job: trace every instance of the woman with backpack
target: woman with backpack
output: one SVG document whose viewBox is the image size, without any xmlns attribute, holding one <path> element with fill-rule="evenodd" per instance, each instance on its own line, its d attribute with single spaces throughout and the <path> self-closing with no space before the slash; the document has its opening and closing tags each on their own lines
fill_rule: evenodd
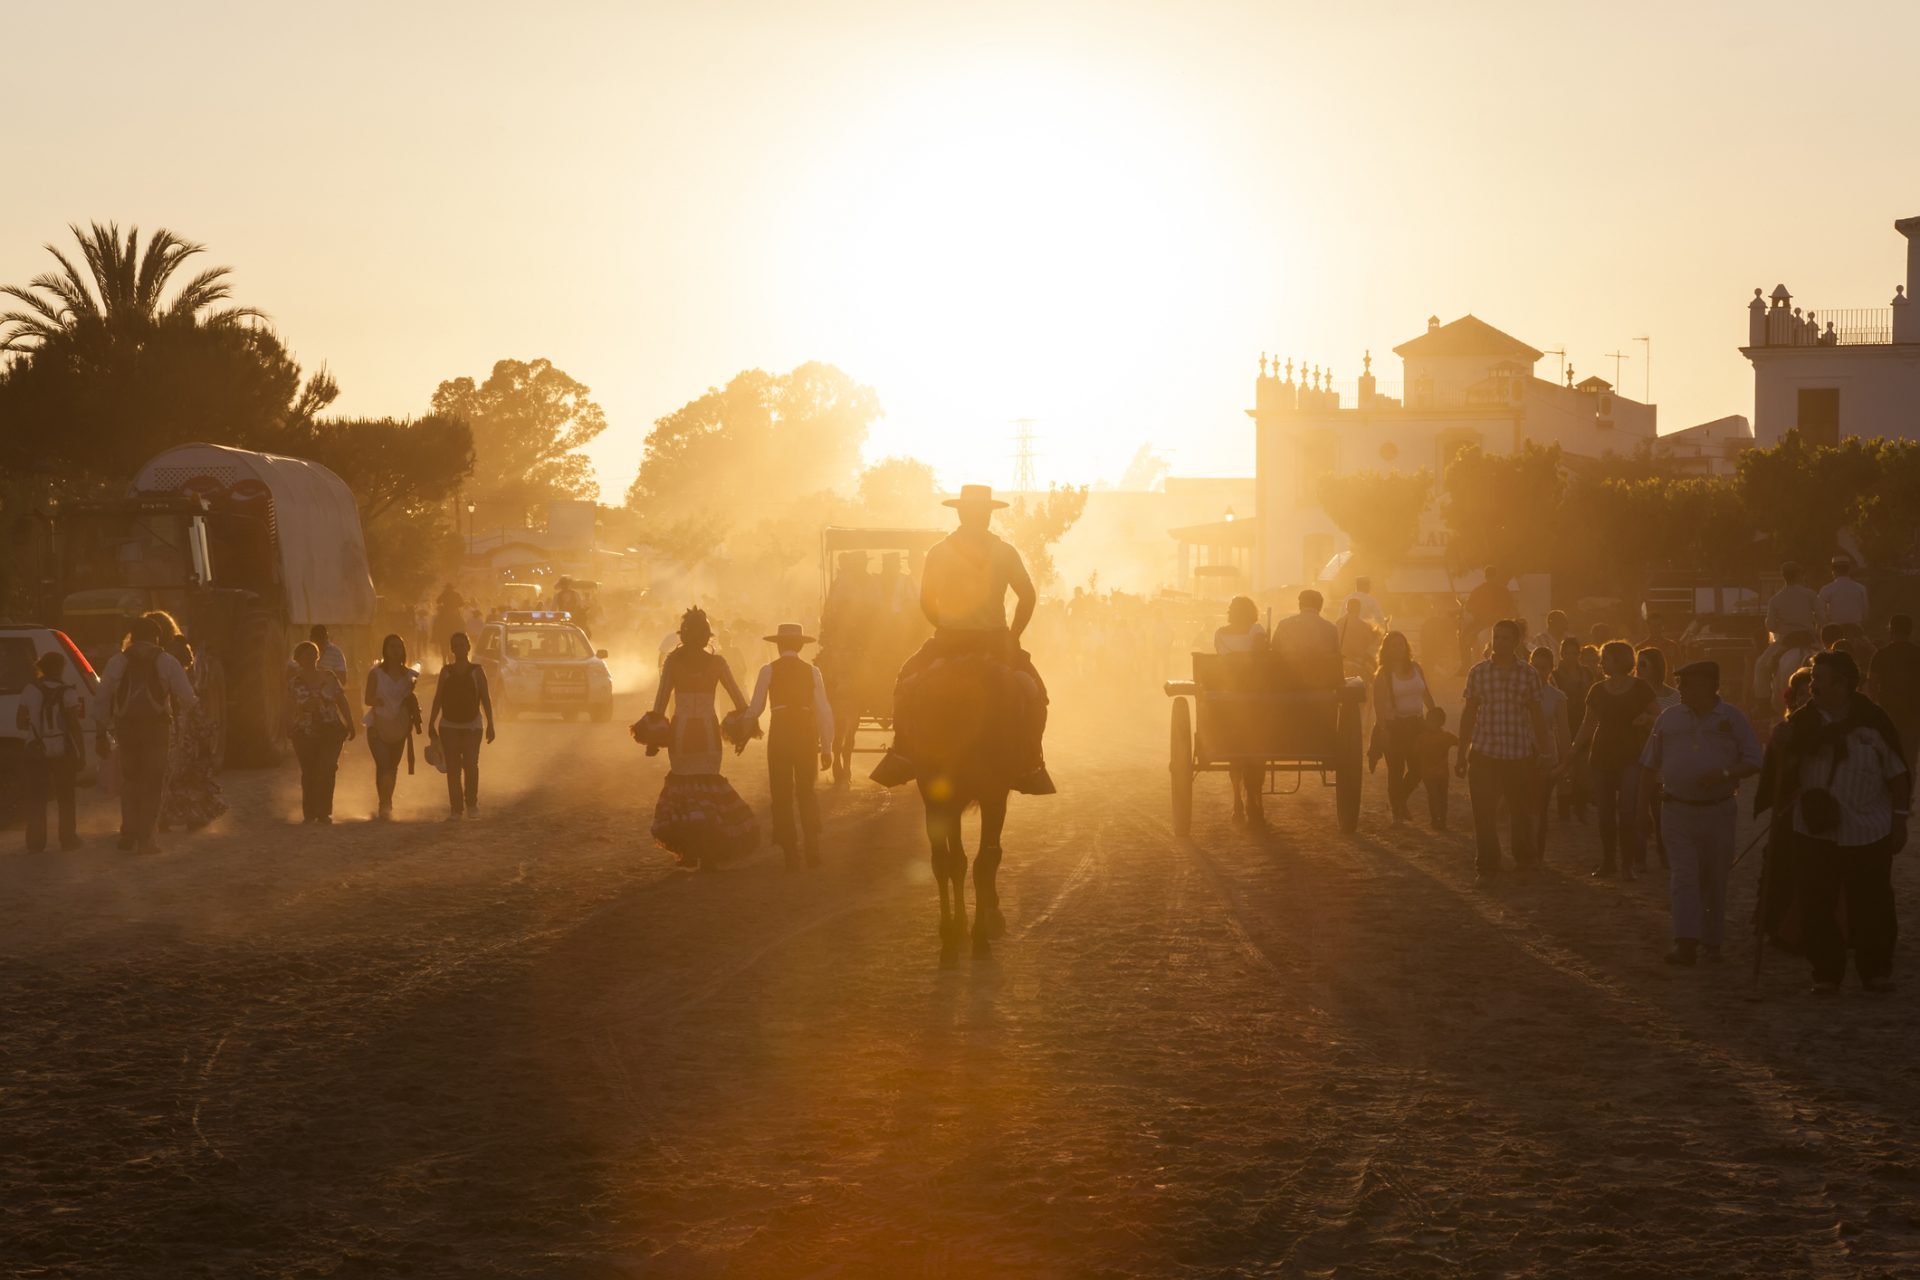
<svg viewBox="0 0 1920 1280">
<path fill-rule="evenodd" d="M 465 631 L 454 631 L 447 644 L 453 659 L 441 668 L 427 722 L 428 739 L 438 741 L 447 775 L 451 819 L 477 817 L 478 761 L 482 739 L 489 744 L 495 740 L 494 715 L 485 670 L 470 661 L 471 643 Z"/>
<path fill-rule="evenodd" d="M 80 692 L 65 681 L 66 656 L 57 650 L 41 655 L 36 665 L 36 679 L 23 688 L 16 714 L 17 728 L 26 731 L 27 806 L 25 838 L 28 853 L 44 852 L 47 844 L 47 806 L 50 800 L 57 805 L 59 846 L 64 852 L 77 848 L 75 779 L 86 763 Z"/>
<path fill-rule="evenodd" d="M 369 671 L 364 692 L 368 710 L 363 720 L 375 769 L 378 804 L 376 820 L 391 820 L 393 796 L 402 755 L 412 764 L 412 736 L 421 726 L 421 715 L 414 689 L 417 674 L 409 665 L 406 644 L 398 634 L 390 634 L 382 642 L 382 660 Z"/>
<path fill-rule="evenodd" d="M 330 825 L 339 757 L 344 741 L 355 737 L 351 710 L 345 694 L 334 674 L 318 666 L 319 647 L 310 641 L 303 641 L 293 649 L 295 669 L 288 679 L 292 707 L 291 738 L 301 772 L 303 822 Z"/>
<path fill-rule="evenodd" d="M 227 811 L 216 776 L 217 728 L 205 698 L 205 665 L 197 662 L 191 643 L 181 634 L 165 640 L 163 647 L 181 665 L 200 700 L 175 718 L 170 743 L 169 767 L 159 815 L 159 829 L 164 832 L 176 826 L 198 831 Z"/>
<path fill-rule="evenodd" d="M 154 838 L 167 771 L 174 713 L 189 714 L 198 704 L 198 696 L 176 659 L 159 647 L 163 636 L 159 618 L 172 622 L 165 614 L 146 614 L 134 620 L 122 650 L 108 662 L 97 697 L 102 713 L 99 718 L 98 753 L 104 760 L 110 751 L 118 755 L 123 823 L 118 848 L 146 854 L 158 850 Z M 111 727 L 114 746 L 108 744 L 107 731 Z"/>
</svg>

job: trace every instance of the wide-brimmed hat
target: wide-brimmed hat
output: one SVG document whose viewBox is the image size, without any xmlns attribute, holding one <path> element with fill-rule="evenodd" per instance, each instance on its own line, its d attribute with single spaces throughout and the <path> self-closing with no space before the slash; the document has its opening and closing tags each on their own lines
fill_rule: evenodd
<svg viewBox="0 0 1920 1280">
<path fill-rule="evenodd" d="M 776 634 L 764 636 L 764 640 L 783 646 L 790 645 L 797 647 L 816 642 L 815 638 L 805 634 L 802 625 L 795 623 L 783 623 L 778 625 Z"/>
<path fill-rule="evenodd" d="M 993 497 L 991 487 L 987 485 L 963 485 L 959 496 L 943 501 L 944 506 L 955 508 L 963 508 L 976 507 L 990 510 L 1006 508 L 1009 504 Z"/>
</svg>

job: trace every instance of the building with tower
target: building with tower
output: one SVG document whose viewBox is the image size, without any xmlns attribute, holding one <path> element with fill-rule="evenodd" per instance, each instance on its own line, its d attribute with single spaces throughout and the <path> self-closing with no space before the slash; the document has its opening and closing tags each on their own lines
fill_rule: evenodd
<svg viewBox="0 0 1920 1280">
<path fill-rule="evenodd" d="M 1393 348 L 1403 367 L 1402 395 L 1385 394 L 1373 373 L 1370 352 L 1352 392 L 1336 388 L 1330 373 L 1262 356 L 1253 410 L 1256 438 L 1255 584 L 1264 593 L 1315 580 L 1346 540 L 1318 504 L 1321 477 L 1371 470 L 1441 474 L 1455 453 L 1470 445 L 1497 454 L 1517 452 L 1527 443 L 1558 447 L 1571 458 L 1637 453 L 1656 437 L 1656 407 L 1631 400 L 1599 376 L 1577 380 L 1571 365 L 1554 382 L 1534 374 L 1543 352 L 1469 314 L 1446 324 L 1431 316 L 1426 332 Z M 1407 592 L 1446 591 L 1443 532 L 1435 512 L 1428 512 L 1416 554 L 1380 590 Z"/>
<path fill-rule="evenodd" d="M 1920 305 L 1910 301 L 1920 285 L 1920 216 L 1895 221 L 1893 227 L 1907 239 L 1906 277 L 1886 307 L 1832 311 L 1799 308 L 1784 283 L 1767 295 L 1758 287 L 1749 303 L 1748 343 L 1740 350 L 1753 364 L 1755 383 L 1753 432 L 1760 447 L 1769 447 L 1795 427 L 1809 443 L 1832 445 L 1849 436 L 1920 439 Z"/>
</svg>

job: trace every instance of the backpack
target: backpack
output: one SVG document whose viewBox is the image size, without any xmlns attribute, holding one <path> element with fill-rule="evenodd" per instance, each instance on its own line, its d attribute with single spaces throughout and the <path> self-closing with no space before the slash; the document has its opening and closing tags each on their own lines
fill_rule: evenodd
<svg viewBox="0 0 1920 1280">
<path fill-rule="evenodd" d="M 115 721 L 150 722 L 167 718 L 170 713 L 170 703 L 158 669 L 161 652 L 156 646 L 139 644 L 126 650 L 124 669 L 116 689 L 112 707 Z"/>
<path fill-rule="evenodd" d="M 43 678 L 34 681 L 41 694 L 39 722 L 33 728 L 27 747 L 31 753 L 45 759 L 77 759 L 81 751 L 81 742 L 69 708 L 70 687 L 62 681 L 50 681 Z M 48 755 L 45 740 L 52 735 L 62 736 L 63 748 L 52 756 Z"/>
<path fill-rule="evenodd" d="M 469 664 L 463 669 L 450 665 L 442 669 L 440 681 L 440 699 L 443 719 L 457 723 L 471 722 L 478 714 L 480 709 L 475 665 Z"/>
</svg>

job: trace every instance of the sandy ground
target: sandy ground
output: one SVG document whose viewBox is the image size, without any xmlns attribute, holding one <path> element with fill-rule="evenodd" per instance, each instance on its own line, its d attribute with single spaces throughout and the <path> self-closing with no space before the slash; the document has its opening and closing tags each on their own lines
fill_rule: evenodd
<svg viewBox="0 0 1920 1280">
<path fill-rule="evenodd" d="M 1743 942 L 1723 969 L 1667 970 L 1663 883 L 1593 884 L 1591 829 L 1558 825 L 1539 883 L 1475 892 L 1468 838 L 1391 825 L 1375 785 L 1358 836 L 1340 837 L 1319 781 L 1269 804 L 1276 829 L 1262 838 L 1230 825 L 1225 777 L 1202 777 L 1193 841 L 1170 834 L 1163 700 L 1140 700 L 1123 719 L 1062 704 L 1051 740 L 1061 796 L 1014 803 L 1001 882 L 1009 931 L 993 962 L 938 972 L 935 898 L 914 798 L 864 785 L 828 799 L 829 866 L 789 875 L 770 851 L 722 875 L 677 872 L 644 834 L 665 759 L 646 760 L 616 725 L 512 724 L 486 762 L 484 819 L 446 825 L 439 775 L 403 778 L 400 823 L 370 824 L 371 772 L 363 745 L 349 744 L 338 826 L 300 828 L 292 773 L 230 776 L 234 814 L 148 859 L 113 852 L 111 813 L 94 803 L 79 854 L 0 854 L 0 1270 L 19 1276 L 511 1276 L 1912 1275 L 1920 1272 L 1916 990 L 1812 1000 L 1801 964 L 1773 955 L 1754 994 Z M 765 810 L 758 748 L 732 766 L 745 795 Z M 1733 915 L 1749 913 L 1756 859 L 1738 869 Z M 1912 857 L 1898 865 L 1903 907 L 1915 903 Z"/>
</svg>

